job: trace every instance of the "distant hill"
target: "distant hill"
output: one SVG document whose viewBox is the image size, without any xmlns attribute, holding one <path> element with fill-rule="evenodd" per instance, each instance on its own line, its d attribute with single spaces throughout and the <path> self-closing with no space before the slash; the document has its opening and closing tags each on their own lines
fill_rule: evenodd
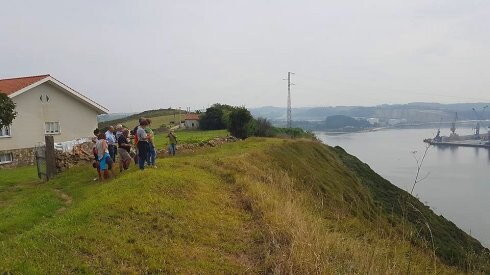
<svg viewBox="0 0 490 275">
<path fill-rule="evenodd" d="M 99 123 L 118 119 L 121 119 L 132 115 L 136 113 L 111 113 L 109 114 L 105 114 L 99 115 L 97 116 L 97 120 Z"/>
<path fill-rule="evenodd" d="M 409 123 L 426 123 L 443 121 L 448 122 L 453 120 L 457 111 L 459 120 L 475 120 L 479 118 L 471 108 L 475 108 L 483 119 L 490 119 L 490 110 L 486 110 L 486 112 L 482 112 L 484 106 L 490 105 L 490 103 L 470 103 L 448 104 L 416 102 L 414 103 L 390 105 L 381 105 L 369 107 L 359 106 L 312 107 L 293 108 L 292 111 L 293 120 L 298 121 L 324 121 L 328 116 L 341 115 L 364 118 L 378 118 L 381 120 L 398 119 L 402 119 Z M 286 121 L 286 108 L 267 106 L 269 107 L 252 108 L 250 110 L 255 117 L 264 117 L 273 121 Z"/>
</svg>

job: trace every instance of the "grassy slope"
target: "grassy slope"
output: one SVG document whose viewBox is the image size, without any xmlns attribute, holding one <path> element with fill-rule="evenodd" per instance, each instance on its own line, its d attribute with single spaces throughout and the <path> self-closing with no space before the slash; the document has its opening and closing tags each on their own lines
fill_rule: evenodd
<svg viewBox="0 0 490 275">
<path fill-rule="evenodd" d="M 62 174 L 48 184 L 35 184 L 30 177 L 15 185 L 13 173 L 0 173 L 0 230 L 0 271 L 15 271 L 27 273 L 132 272 L 237 273 L 249 272 L 342 273 L 397 273 L 408 270 L 417 273 L 433 272 L 454 273 L 460 272 L 436 259 L 435 264 L 429 250 L 417 245 L 408 258 L 411 245 L 403 237 L 401 225 L 393 222 L 393 217 L 384 212 L 389 200 L 378 197 L 383 188 L 373 189 L 358 176 L 365 172 L 355 167 L 363 165 L 355 159 L 350 159 L 341 151 L 311 141 L 289 141 L 277 139 L 251 139 L 245 142 L 224 145 L 218 149 L 207 149 L 195 155 L 186 155 L 158 160 L 158 169 L 140 171 L 132 170 L 104 184 L 91 182 L 96 172 L 88 167 L 79 167 Z M 439 220 L 449 231 L 460 233 L 450 222 Z M 368 172 L 366 173 L 373 183 L 386 184 Z M 463 239 L 470 245 L 479 246 L 466 234 Z M 479 262 L 477 267 L 483 269 L 488 262 Z"/>
<path fill-rule="evenodd" d="M 198 143 L 202 142 L 206 142 L 214 138 L 219 137 L 225 137 L 229 135 L 228 130 L 210 130 L 206 131 L 194 130 L 184 130 L 182 131 L 176 131 L 177 139 L 179 144 Z M 161 149 L 166 147 L 169 143 L 169 139 L 167 137 L 168 132 L 163 132 L 165 133 L 156 134 L 154 139 L 154 143 L 157 148 Z"/>
<path fill-rule="evenodd" d="M 446 263 L 456 265 L 464 265 L 468 251 L 472 251 L 476 253 L 485 250 L 479 242 L 458 228 L 451 222 L 441 216 L 436 215 L 430 208 L 401 190 L 371 170 L 367 164 L 361 162 L 353 156 L 348 154 L 340 147 L 336 147 L 335 149 L 342 160 L 352 171 L 354 171 L 364 185 L 368 187 L 371 193 L 379 206 L 386 215 L 394 214 L 390 221 L 394 223 L 401 222 L 400 217 L 406 215 L 411 222 L 416 225 L 417 230 L 423 235 L 426 240 L 430 240 L 430 232 L 425 223 L 428 223 L 432 232 L 435 245 L 438 248 L 436 252 Z M 405 208 L 404 205 L 410 205 Z"/>
<path fill-rule="evenodd" d="M 132 129 L 139 124 L 137 120 L 141 117 L 144 117 L 152 119 L 152 128 L 157 129 L 163 127 L 168 127 L 171 121 L 174 121 L 175 124 L 178 124 L 180 117 L 184 118 L 184 113 L 185 112 L 181 111 L 183 115 L 179 116 L 179 110 L 158 109 L 160 110 L 151 110 L 136 114 L 120 119 L 113 120 L 99 123 L 99 128 L 104 129 L 110 125 L 114 126 L 118 124 L 121 124 L 130 129 Z M 175 117 L 173 116 L 175 112 Z"/>
</svg>

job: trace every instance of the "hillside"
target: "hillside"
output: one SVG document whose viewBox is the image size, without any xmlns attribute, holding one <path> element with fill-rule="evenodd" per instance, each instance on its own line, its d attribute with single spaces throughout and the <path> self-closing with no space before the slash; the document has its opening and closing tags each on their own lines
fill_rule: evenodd
<svg viewBox="0 0 490 275">
<path fill-rule="evenodd" d="M 97 116 L 97 120 L 99 123 L 109 121 L 118 119 L 122 119 L 135 114 L 136 113 L 111 113 L 107 114 L 102 114 Z"/>
<path fill-rule="evenodd" d="M 141 117 L 151 118 L 152 122 L 152 127 L 154 130 L 165 129 L 178 123 L 179 119 L 184 119 L 185 112 L 183 110 L 169 109 L 160 109 L 156 110 L 150 110 L 139 113 L 137 113 L 121 118 L 109 120 L 106 120 L 99 122 L 99 128 L 104 129 L 110 125 L 114 126 L 118 124 L 121 124 L 131 129 L 137 125 L 138 125 L 138 119 Z"/>
<path fill-rule="evenodd" d="M 43 185 L 28 176 L 30 168 L 1 171 L 0 180 L 0 273 L 221 273 L 337 273 L 341 274 L 362 273 L 384 274 L 405 273 L 439 273 L 448 274 L 490 272 L 489 252 L 474 239 L 403 191 L 392 185 L 371 170 L 368 166 L 339 148 L 333 148 L 313 141 L 252 138 L 247 140 L 172 158 L 159 159 L 158 169 L 138 171 L 134 168 L 113 180 L 101 184 L 92 181 L 96 171 L 86 166 L 74 168 Z M 432 251 L 425 224 L 430 224 L 437 256 Z"/>
</svg>

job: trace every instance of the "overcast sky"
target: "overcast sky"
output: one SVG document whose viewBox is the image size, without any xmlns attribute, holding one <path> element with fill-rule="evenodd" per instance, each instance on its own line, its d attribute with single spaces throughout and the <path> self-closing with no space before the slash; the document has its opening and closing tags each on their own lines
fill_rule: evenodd
<svg viewBox="0 0 490 275">
<path fill-rule="evenodd" d="M 217 102 L 250 107 L 267 106 L 285 106 L 287 101 L 287 82 L 282 80 L 289 71 L 294 71 L 292 96 L 293 106 L 371 105 L 420 101 L 444 103 L 490 101 L 490 1 L 454 0 L 431 1 L 427 0 L 319 1 L 262 0 L 142 1 L 11 1 L 3 0 L 0 6 L 0 78 L 49 73 L 56 78 L 115 112 L 130 112 L 156 108 L 183 107 L 201 108 Z"/>
</svg>

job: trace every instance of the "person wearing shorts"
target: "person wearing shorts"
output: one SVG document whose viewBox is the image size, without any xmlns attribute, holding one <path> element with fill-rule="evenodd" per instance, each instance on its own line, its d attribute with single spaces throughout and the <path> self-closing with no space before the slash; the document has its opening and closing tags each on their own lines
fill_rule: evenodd
<svg viewBox="0 0 490 275">
<path fill-rule="evenodd" d="M 108 145 L 107 146 L 106 136 L 104 133 L 100 133 L 97 140 L 96 144 L 97 156 L 98 158 L 100 171 L 103 173 L 103 178 L 108 180 L 109 176 L 108 172 L 109 170 L 114 178 L 116 176 L 115 175 L 112 168 L 114 163 L 109 154 Z"/>
<path fill-rule="evenodd" d="M 132 159 L 130 155 L 131 145 L 128 141 L 129 134 L 129 130 L 128 129 L 124 129 L 118 139 L 119 152 L 120 158 L 120 172 L 121 172 L 128 169 Z"/>
</svg>

